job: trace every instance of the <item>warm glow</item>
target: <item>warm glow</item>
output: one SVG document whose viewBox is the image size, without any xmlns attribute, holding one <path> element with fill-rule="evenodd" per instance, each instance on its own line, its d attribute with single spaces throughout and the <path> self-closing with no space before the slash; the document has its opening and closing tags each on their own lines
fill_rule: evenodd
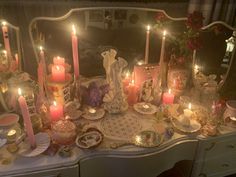
<svg viewBox="0 0 236 177">
<path fill-rule="evenodd" d="M 7 136 L 12 136 L 16 134 L 16 130 L 13 129 L 11 130 L 7 133 Z"/>
<path fill-rule="evenodd" d="M 168 89 L 168 93 L 171 94 L 171 89 Z"/>
<path fill-rule="evenodd" d="M 189 103 L 188 108 L 189 109 L 191 110 L 192 109 L 192 105 L 193 104 Z"/>
<path fill-rule="evenodd" d="M 128 78 L 129 78 L 130 74 L 129 72 L 126 72 L 125 77 Z"/>
<path fill-rule="evenodd" d="M 150 25 L 147 25 L 147 31 L 150 31 Z"/>
<path fill-rule="evenodd" d="M 163 32 L 163 36 L 165 37 L 167 32 L 166 31 L 165 29 Z"/>
<path fill-rule="evenodd" d="M 144 109 L 149 109 L 151 107 L 149 105 L 145 104 L 143 106 Z"/>
<path fill-rule="evenodd" d="M 131 84 L 134 84 L 134 80 L 132 78 Z"/>
<path fill-rule="evenodd" d="M 60 59 L 60 56 L 57 56 L 57 59 Z"/>
<path fill-rule="evenodd" d="M 96 113 L 96 109 L 92 108 L 89 108 L 89 113 L 93 114 Z"/>
<path fill-rule="evenodd" d="M 7 55 L 7 51 L 5 50 L 3 50 L 3 52 L 6 56 Z"/>
<path fill-rule="evenodd" d="M 56 106 L 57 106 L 57 105 L 56 101 L 53 101 L 53 105 Z"/>
<path fill-rule="evenodd" d="M 18 94 L 21 95 L 22 95 L 22 92 L 20 88 L 18 88 Z"/>
<path fill-rule="evenodd" d="M 3 27 L 4 26 L 8 23 L 4 21 L 2 23 Z"/>
<path fill-rule="evenodd" d="M 56 69 L 59 70 L 60 70 L 59 66 L 56 66 Z"/>
<path fill-rule="evenodd" d="M 76 32 L 75 25 L 73 23 L 72 28 L 72 32 L 75 36 Z"/>
<path fill-rule="evenodd" d="M 195 65 L 195 70 L 198 70 L 199 68 L 199 66 L 197 65 Z"/>
<path fill-rule="evenodd" d="M 43 47 L 41 46 L 39 46 L 39 50 L 42 51 L 43 49 Z"/>
<path fill-rule="evenodd" d="M 144 63 L 142 59 L 140 62 L 139 60 L 137 64 L 139 65 L 143 65 Z"/>
<path fill-rule="evenodd" d="M 236 121 L 236 117 L 232 117 L 231 115 L 230 119 L 233 121 Z"/>
<path fill-rule="evenodd" d="M 138 134 L 135 138 L 135 140 L 138 144 L 141 143 L 141 138 Z"/>
</svg>

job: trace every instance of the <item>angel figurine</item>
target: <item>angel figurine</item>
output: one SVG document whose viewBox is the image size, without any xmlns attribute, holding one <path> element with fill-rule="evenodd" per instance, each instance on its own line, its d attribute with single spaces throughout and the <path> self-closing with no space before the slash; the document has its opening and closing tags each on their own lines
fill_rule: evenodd
<svg viewBox="0 0 236 177">
<path fill-rule="evenodd" d="M 127 61 L 122 58 L 118 57 L 118 59 L 113 62 L 110 66 L 109 71 L 109 73 L 107 73 L 107 77 L 109 77 L 109 85 L 110 89 L 108 93 L 106 94 L 105 95 L 103 99 L 104 103 L 104 108 L 110 113 L 119 113 L 124 111 L 127 110 L 128 106 L 125 95 L 123 91 L 122 81 L 121 76 L 123 68 L 124 68 L 128 65 Z"/>
</svg>

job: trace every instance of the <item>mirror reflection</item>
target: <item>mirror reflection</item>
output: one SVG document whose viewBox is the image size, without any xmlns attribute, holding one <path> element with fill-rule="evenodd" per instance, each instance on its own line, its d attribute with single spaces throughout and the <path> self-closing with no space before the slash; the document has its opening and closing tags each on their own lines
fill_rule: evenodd
<svg viewBox="0 0 236 177">
<path fill-rule="evenodd" d="M 95 76 L 105 74 L 101 53 L 109 48 L 112 48 L 118 51 L 117 56 L 125 59 L 128 63 L 128 68 L 132 68 L 136 64 L 141 62 L 152 63 L 159 63 L 162 35 L 164 28 L 161 24 L 157 24 L 158 13 L 163 14 L 163 18 L 167 19 L 166 21 L 165 28 L 167 28 L 168 34 L 174 35 L 177 33 L 181 32 L 185 25 L 185 18 L 178 19 L 170 17 L 162 11 L 154 11 L 139 9 L 107 9 L 99 9 L 75 11 L 68 16 L 55 20 L 47 18 L 43 18 L 35 20 L 31 27 L 32 36 L 37 53 L 38 51 L 38 46 L 43 46 L 45 49 L 47 64 L 52 63 L 53 57 L 58 56 L 63 57 L 71 66 L 73 57 L 71 50 L 71 25 L 74 24 L 78 34 L 79 46 L 79 53 L 80 73 L 84 76 Z M 149 47 L 147 48 L 147 37 Z M 168 23 L 168 21 L 172 21 L 172 23 Z"/>
</svg>

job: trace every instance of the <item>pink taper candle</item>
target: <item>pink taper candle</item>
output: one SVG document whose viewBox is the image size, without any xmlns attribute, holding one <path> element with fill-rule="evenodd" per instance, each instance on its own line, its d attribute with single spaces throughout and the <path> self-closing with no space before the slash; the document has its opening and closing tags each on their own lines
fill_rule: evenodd
<svg viewBox="0 0 236 177">
<path fill-rule="evenodd" d="M 127 96 L 127 100 L 130 106 L 131 105 L 132 105 L 136 103 L 138 99 L 138 88 L 135 84 L 133 79 L 132 81 L 127 88 L 128 95 Z"/>
<path fill-rule="evenodd" d="M 18 100 L 21 111 L 23 117 L 25 129 L 30 142 L 31 148 L 35 148 L 36 146 L 36 142 L 33 130 L 31 121 L 30 116 L 27 105 L 25 98 L 21 95 L 21 90 L 22 89 L 18 88 L 18 92 L 19 96 Z"/>
<path fill-rule="evenodd" d="M 149 40 L 150 36 L 150 27 L 148 24 L 146 34 L 146 39 L 145 54 L 145 64 L 148 64 L 149 56 L 149 42 L 150 38 Z"/>
<path fill-rule="evenodd" d="M 11 56 L 10 44 L 9 40 L 8 27 L 6 25 L 7 23 L 6 22 L 2 22 L 2 27 L 3 37 L 4 41 L 5 49 L 7 52 L 8 57 L 11 62 L 12 57 L 11 59 L 12 54 Z"/>
<path fill-rule="evenodd" d="M 76 26 L 72 25 L 72 48 L 73 56 L 74 72 L 75 78 L 78 79 L 79 77 L 79 63 L 78 48 L 78 39 L 76 33 L 75 27 Z"/>
</svg>

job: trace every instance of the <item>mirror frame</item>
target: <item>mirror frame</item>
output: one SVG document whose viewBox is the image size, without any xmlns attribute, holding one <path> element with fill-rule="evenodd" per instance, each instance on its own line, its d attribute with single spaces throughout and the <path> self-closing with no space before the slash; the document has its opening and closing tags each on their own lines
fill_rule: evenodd
<svg viewBox="0 0 236 177">
<path fill-rule="evenodd" d="M 14 25 L 10 23 L 6 20 L 4 19 L 0 19 L 0 23 L 2 24 L 2 22 L 6 22 L 7 25 L 12 28 L 16 31 L 16 37 L 17 47 L 19 62 L 19 71 L 22 71 L 22 57 L 23 59 L 22 53 L 23 55 L 21 42 L 22 44 L 20 33 L 20 29 L 19 27 Z"/>
</svg>

